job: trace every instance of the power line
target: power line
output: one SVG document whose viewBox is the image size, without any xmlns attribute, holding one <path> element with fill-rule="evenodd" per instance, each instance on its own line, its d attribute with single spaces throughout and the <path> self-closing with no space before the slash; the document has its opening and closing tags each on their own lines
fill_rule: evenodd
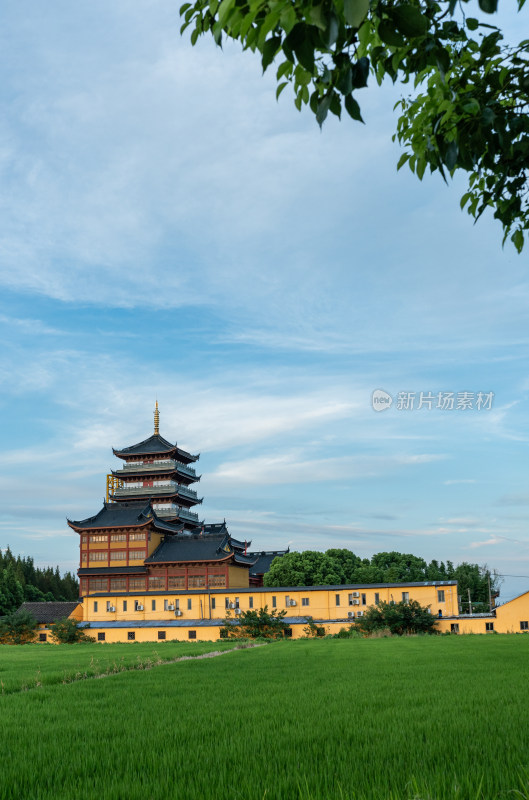
<svg viewBox="0 0 529 800">
<path fill-rule="evenodd" d="M 529 575 L 512 575 L 496 573 L 497 576 L 500 577 L 523 578 L 529 578 Z"/>
</svg>

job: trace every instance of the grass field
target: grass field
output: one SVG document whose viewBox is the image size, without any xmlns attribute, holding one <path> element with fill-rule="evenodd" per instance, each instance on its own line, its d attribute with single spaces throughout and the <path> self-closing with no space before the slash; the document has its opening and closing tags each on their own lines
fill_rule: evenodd
<svg viewBox="0 0 529 800">
<path fill-rule="evenodd" d="M 19 647 L 0 645 L 0 695 L 42 686 L 71 682 L 85 678 L 134 669 L 145 669 L 165 661 L 169 661 L 186 656 L 196 656 L 212 651 L 232 649 L 235 643 L 185 642 L 163 642 L 159 643 L 86 644 L 75 646 L 64 646 L 36 644 Z"/>
<path fill-rule="evenodd" d="M 0 798 L 100 800 L 194 800 L 199 798 L 259 800 L 412 800 L 488 800 L 529 797 L 529 707 L 527 702 L 529 636 L 494 636 L 295 641 L 233 652 L 219 658 L 188 661 L 112 675 L 103 679 L 45 686 L 0 697 L 1 741 Z M 10 648 L 25 659 L 26 648 Z"/>
</svg>

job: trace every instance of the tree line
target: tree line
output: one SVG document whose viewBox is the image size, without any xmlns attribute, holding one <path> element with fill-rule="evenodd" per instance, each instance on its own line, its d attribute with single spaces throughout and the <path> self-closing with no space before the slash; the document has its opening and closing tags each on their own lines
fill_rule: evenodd
<svg viewBox="0 0 529 800">
<path fill-rule="evenodd" d="M 73 573 L 67 572 L 62 577 L 58 566 L 54 568 L 50 567 L 40 568 L 35 566 L 33 558 L 29 556 L 23 558 L 19 556 L 15 557 L 8 546 L 5 551 L 0 551 L 0 616 L 14 612 L 25 601 L 35 602 L 42 601 L 76 601 L 79 597 L 79 584 Z"/>
<path fill-rule="evenodd" d="M 314 551 L 292 552 L 277 558 L 272 562 L 269 572 L 264 575 L 264 585 L 269 587 L 389 583 L 399 583 L 456 580 L 463 611 L 469 611 L 469 590 L 473 611 L 489 610 L 489 582 L 491 595 L 498 594 L 501 581 L 500 576 L 485 565 L 464 562 L 456 566 L 450 561 L 433 560 L 428 563 L 423 558 L 394 551 L 377 553 L 370 558 L 361 558 L 348 549 L 330 549 L 324 552 Z"/>
</svg>

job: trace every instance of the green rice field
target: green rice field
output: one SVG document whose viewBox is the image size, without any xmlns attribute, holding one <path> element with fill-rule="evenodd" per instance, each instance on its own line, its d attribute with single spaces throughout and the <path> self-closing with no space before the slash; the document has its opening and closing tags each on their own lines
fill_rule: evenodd
<svg viewBox="0 0 529 800">
<path fill-rule="evenodd" d="M 36 644 L 19 647 L 0 645 L 0 695 L 60 683 L 67 683 L 86 678 L 136 669 L 146 669 L 164 662 L 187 656 L 193 657 L 209 652 L 233 649 L 234 643 L 223 642 L 219 643 L 205 642 L 168 642 L 158 643 L 83 644 L 77 646 L 65 645 L 61 646 Z"/>
<path fill-rule="evenodd" d="M 38 800 L 193 800 L 203 798 L 243 800 L 453 800 L 529 799 L 529 708 L 527 690 L 529 675 L 529 636 L 483 636 L 413 637 L 398 639 L 298 640 L 231 652 L 222 657 L 163 664 L 147 669 L 119 672 L 104 678 L 52 683 L 0 695 L 0 798 Z M 46 669 L 35 647 L 1 649 L 0 666 L 10 674 L 18 657 Z M 136 645 L 106 645 L 104 657 L 122 658 L 123 647 L 136 651 Z M 66 647 L 56 647 L 57 656 L 75 660 Z M 84 659 L 84 646 L 69 648 Z"/>
</svg>

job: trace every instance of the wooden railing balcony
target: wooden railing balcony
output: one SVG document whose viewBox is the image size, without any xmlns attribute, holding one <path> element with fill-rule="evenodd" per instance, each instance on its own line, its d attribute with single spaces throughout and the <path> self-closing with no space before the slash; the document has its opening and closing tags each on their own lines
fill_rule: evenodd
<svg viewBox="0 0 529 800">
<path fill-rule="evenodd" d="M 179 495 L 187 497 L 194 500 L 198 500 L 197 492 L 184 486 L 178 484 L 174 482 L 150 486 L 128 486 L 125 484 L 121 487 L 115 489 L 113 493 L 114 497 L 141 496 L 148 496 L 179 493 Z"/>
<path fill-rule="evenodd" d="M 175 469 L 177 462 L 170 459 L 159 461 L 155 463 L 145 463 L 141 464 L 133 462 L 126 463 L 121 470 L 117 471 L 121 473 L 127 472 L 150 471 L 162 469 L 164 470 L 171 469 Z"/>
<path fill-rule="evenodd" d="M 198 514 L 190 511 L 187 509 L 171 504 L 170 506 L 158 507 L 154 503 L 154 510 L 159 517 L 178 517 L 183 520 L 187 520 L 195 522 L 199 521 Z"/>
<path fill-rule="evenodd" d="M 132 462 L 124 464 L 123 468 L 115 471 L 115 475 L 126 475 L 127 473 L 150 472 L 154 472 L 162 470 L 176 470 L 192 477 L 196 477 L 196 473 L 195 469 L 179 461 L 168 459 L 163 461 L 159 461 L 155 463 L 150 463 L 140 464 Z"/>
<path fill-rule="evenodd" d="M 162 484 L 164 485 L 153 486 L 131 487 L 124 486 L 114 490 L 113 496 L 117 497 L 138 496 L 147 496 L 167 494 L 174 494 L 178 487 L 178 485 L 173 483 Z"/>
</svg>

